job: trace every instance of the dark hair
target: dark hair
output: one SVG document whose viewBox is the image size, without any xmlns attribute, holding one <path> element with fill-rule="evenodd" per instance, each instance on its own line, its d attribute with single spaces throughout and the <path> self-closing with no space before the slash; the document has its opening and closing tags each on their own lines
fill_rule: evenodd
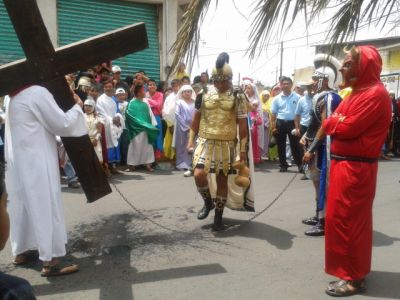
<svg viewBox="0 0 400 300">
<path fill-rule="evenodd" d="M 206 75 L 208 78 L 209 76 L 208 72 L 202 72 L 200 76 Z"/>
<path fill-rule="evenodd" d="M 92 84 L 90 88 L 88 89 L 91 91 L 93 91 L 100 92 L 102 88 L 100 84 L 96 83 L 97 84 Z"/>
<path fill-rule="evenodd" d="M 99 69 L 99 74 L 104 73 L 102 72 L 107 72 L 109 75 L 110 71 L 108 69 L 102 66 L 100 70 Z"/>
<path fill-rule="evenodd" d="M 291 84 L 293 84 L 293 82 L 291 78 L 286 76 L 282 76 L 279 78 L 279 82 L 281 83 L 285 81 L 287 81 Z"/>
<path fill-rule="evenodd" d="M 180 81 L 183 82 L 184 79 L 185 81 L 185 79 L 189 81 L 190 84 L 190 77 L 186 76 L 183 76 Z"/>
<path fill-rule="evenodd" d="M 134 81 L 133 76 L 126 76 L 125 81 L 130 87 L 133 83 L 133 79 Z"/>
<path fill-rule="evenodd" d="M 134 87 L 134 93 L 136 97 L 137 95 L 137 94 L 143 87 L 143 85 L 139 84 Z"/>
<path fill-rule="evenodd" d="M 195 76 L 193 80 L 193 84 L 200 83 L 201 81 L 201 76 Z"/>
<path fill-rule="evenodd" d="M 154 84 L 155 82 L 156 87 L 157 86 L 157 82 L 153 79 L 150 78 L 147 83 L 153 82 Z"/>
<path fill-rule="evenodd" d="M 110 79 L 109 79 L 104 82 L 103 83 L 103 87 L 107 84 L 111 83 L 113 86 L 113 81 Z"/>
<path fill-rule="evenodd" d="M 174 84 L 179 84 L 179 80 L 177 79 L 173 79 L 171 82 L 171 86 Z"/>
</svg>

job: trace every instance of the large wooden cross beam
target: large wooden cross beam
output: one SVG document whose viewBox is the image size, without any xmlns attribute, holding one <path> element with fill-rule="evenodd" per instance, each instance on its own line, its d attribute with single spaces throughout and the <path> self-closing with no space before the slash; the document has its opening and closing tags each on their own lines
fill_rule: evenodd
<svg viewBox="0 0 400 300">
<path fill-rule="evenodd" d="M 3 0 L 15 30 L 25 54 L 26 58 L 0 66 L 0 95 L 5 95 L 12 91 L 27 85 L 38 84 L 46 87 L 53 95 L 58 105 L 65 111 L 71 108 L 74 104 L 74 100 L 64 76 L 66 74 L 80 70 L 84 70 L 93 65 L 106 61 L 115 59 L 128 54 L 142 50 L 148 47 L 147 35 L 144 23 L 135 24 L 56 49 L 54 49 L 37 4 L 35 0 Z M 77 138 L 62 137 L 63 143 L 78 176 L 88 201 L 92 202 L 110 193 L 111 189 L 104 172 L 98 160 L 89 137 L 85 135 Z"/>
</svg>

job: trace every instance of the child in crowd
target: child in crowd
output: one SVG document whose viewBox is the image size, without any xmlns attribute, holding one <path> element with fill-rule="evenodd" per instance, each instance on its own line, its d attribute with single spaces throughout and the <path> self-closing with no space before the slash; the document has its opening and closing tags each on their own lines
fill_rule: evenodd
<svg viewBox="0 0 400 300">
<path fill-rule="evenodd" d="M 122 133 L 119 139 L 118 144 L 119 142 L 120 154 L 121 155 L 120 164 L 122 166 L 126 166 L 127 164 L 127 156 L 129 144 L 129 140 L 128 131 L 126 128 L 125 124 L 123 124 L 122 129 Z M 126 118 L 125 114 L 127 109 L 128 103 L 127 99 L 128 95 L 126 91 L 122 88 L 117 88 L 115 95 L 115 99 L 117 100 L 118 108 L 124 120 L 126 122 Z"/>
<path fill-rule="evenodd" d="M 92 99 L 87 99 L 84 103 L 84 109 L 86 120 L 88 130 L 88 134 L 100 163 L 103 163 L 103 158 L 101 142 L 101 134 L 102 126 L 101 119 L 95 113 L 95 108 L 96 102 Z"/>
</svg>

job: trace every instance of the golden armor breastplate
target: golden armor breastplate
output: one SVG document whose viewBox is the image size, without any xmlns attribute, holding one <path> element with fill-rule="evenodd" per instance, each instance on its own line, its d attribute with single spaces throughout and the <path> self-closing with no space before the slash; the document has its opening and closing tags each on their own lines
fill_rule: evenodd
<svg viewBox="0 0 400 300">
<path fill-rule="evenodd" d="M 233 94 L 227 93 L 219 94 L 215 90 L 204 95 L 201 110 L 201 118 L 199 130 L 199 136 L 206 139 L 223 140 L 232 140 L 236 139 L 237 131 L 237 124 L 235 106 L 235 98 Z"/>
</svg>

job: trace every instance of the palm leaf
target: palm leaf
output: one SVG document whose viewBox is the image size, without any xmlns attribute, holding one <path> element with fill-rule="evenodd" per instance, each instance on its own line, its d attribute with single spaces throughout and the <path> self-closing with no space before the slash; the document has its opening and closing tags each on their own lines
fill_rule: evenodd
<svg viewBox="0 0 400 300">
<path fill-rule="evenodd" d="M 290 28 L 296 18 L 301 11 L 308 15 L 308 23 L 314 20 L 326 9 L 331 1 L 327 0 L 316 0 L 312 1 L 308 0 L 259 0 L 254 12 L 255 16 L 250 35 L 250 44 L 247 52 L 252 59 L 261 53 L 260 49 L 267 46 L 273 36 L 273 32 L 281 32 L 286 28 Z M 368 24 L 375 23 L 376 25 L 381 24 L 383 28 L 387 23 L 390 15 L 397 11 L 396 4 L 399 5 L 399 0 L 337 0 L 336 5 L 339 9 L 329 21 L 332 25 L 328 31 L 329 43 L 333 45 L 337 43 L 341 43 L 355 36 L 362 23 Z M 291 10 L 293 11 L 291 19 L 286 18 Z"/>
<path fill-rule="evenodd" d="M 178 32 L 176 41 L 174 43 L 171 50 L 175 53 L 171 65 L 170 74 L 175 72 L 180 61 L 184 61 L 191 66 L 193 64 L 194 60 L 198 53 L 198 48 L 200 37 L 200 28 L 206 14 L 208 10 L 211 0 L 191 0 L 187 6 L 187 10 L 183 16 L 182 24 Z"/>
<path fill-rule="evenodd" d="M 392 14 L 398 13 L 400 0 L 336 0 L 332 7 L 332 1 L 326 0 L 254 0 L 255 5 L 253 10 L 254 18 L 251 27 L 249 39 L 250 41 L 247 53 L 250 58 L 254 58 L 263 52 L 273 39 L 281 40 L 280 33 L 289 28 L 300 14 L 305 16 L 307 25 L 309 24 L 328 8 L 336 8 L 337 11 L 329 22 L 332 24 L 328 32 L 329 43 L 334 44 L 343 42 L 351 38 L 354 38 L 360 26 L 373 24 L 385 26 Z M 183 18 L 183 23 L 179 31 L 177 40 L 172 47 L 175 53 L 172 65 L 172 71 L 176 70 L 178 64 L 182 59 L 192 64 L 197 54 L 200 36 L 200 27 L 207 11 L 211 0 L 191 0 L 188 5 L 188 9 Z M 400 18 L 396 17 L 396 24 L 399 24 Z"/>
</svg>

